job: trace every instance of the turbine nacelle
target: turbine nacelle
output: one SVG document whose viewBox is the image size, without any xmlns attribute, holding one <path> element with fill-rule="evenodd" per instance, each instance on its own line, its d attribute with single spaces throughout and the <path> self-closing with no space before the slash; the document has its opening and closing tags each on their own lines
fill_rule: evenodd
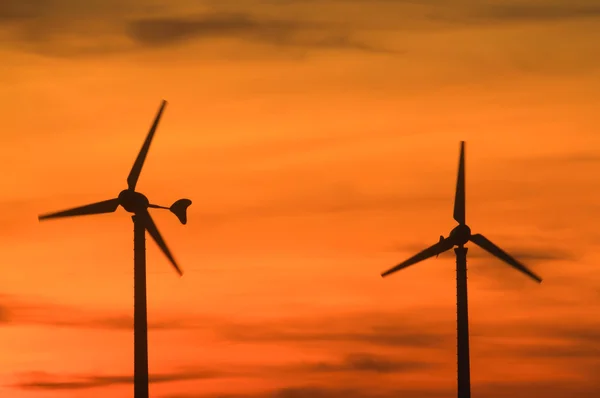
<svg viewBox="0 0 600 398">
<path fill-rule="evenodd" d="M 150 205 L 149 201 L 146 196 L 138 192 L 128 189 L 124 189 L 126 190 L 121 191 L 118 196 L 119 204 L 128 212 L 136 214 L 146 210 Z"/>
<path fill-rule="evenodd" d="M 461 224 L 454 228 L 450 233 L 449 237 L 454 245 L 458 246 L 462 246 L 466 244 L 469 240 L 471 236 L 471 229 L 467 225 Z"/>
</svg>

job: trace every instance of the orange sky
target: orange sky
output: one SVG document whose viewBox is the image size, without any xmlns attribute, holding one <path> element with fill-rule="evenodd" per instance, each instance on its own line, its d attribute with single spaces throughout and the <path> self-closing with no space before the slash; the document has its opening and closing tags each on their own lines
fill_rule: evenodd
<svg viewBox="0 0 600 398">
<path fill-rule="evenodd" d="M 467 140 L 467 218 L 470 226 L 519 258 L 545 279 L 539 286 L 473 246 L 468 253 L 473 397 L 596 397 L 600 392 L 600 271 L 597 266 L 600 171 L 599 61 L 600 8 L 593 1 L 521 0 L 422 2 L 370 0 L 279 1 L 115 0 L 4 0 L 0 5 L 1 146 L 2 176 L 0 231 L 3 266 L 0 281 L 0 394 L 9 397 L 131 397 L 133 368 L 132 303 L 132 224 L 122 208 L 115 214 L 38 224 L 37 214 L 114 197 L 126 186 L 126 177 L 163 97 L 169 101 L 137 187 L 154 201 L 166 206 L 182 196 L 193 199 L 188 225 L 182 227 L 169 212 L 154 211 L 154 218 L 186 274 L 180 280 L 152 242 L 148 247 L 150 347 L 151 396 L 163 398 L 228 397 L 330 398 L 447 397 L 456 393 L 454 253 L 440 256 L 382 280 L 379 273 L 437 241 L 454 227 L 452 210 L 460 140 Z"/>
</svg>

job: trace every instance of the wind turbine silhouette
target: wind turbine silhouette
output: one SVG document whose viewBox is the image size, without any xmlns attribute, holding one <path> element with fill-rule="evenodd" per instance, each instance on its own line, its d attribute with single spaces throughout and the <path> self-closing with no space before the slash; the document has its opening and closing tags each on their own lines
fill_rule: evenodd
<svg viewBox="0 0 600 398">
<path fill-rule="evenodd" d="M 457 347 L 458 369 L 458 398 L 470 398 L 470 369 L 469 346 L 468 313 L 466 256 L 468 249 L 464 246 L 469 240 L 491 254 L 540 283 L 543 280 L 481 234 L 471 234 L 471 229 L 466 225 L 465 198 L 465 142 L 461 140 L 461 147 L 457 182 L 454 207 L 454 219 L 460 224 L 452 230 L 447 238 L 440 236 L 440 241 L 398 265 L 382 273 L 380 276 L 384 277 L 414 264 L 445 252 L 454 247 L 456 258 L 457 317 Z"/>
<path fill-rule="evenodd" d="M 158 124 L 167 102 L 163 100 L 153 123 L 127 179 L 128 188 L 120 192 L 117 198 L 107 200 L 62 211 L 38 216 L 39 221 L 50 219 L 98 214 L 115 212 L 120 204 L 128 212 L 133 214 L 132 218 L 134 226 L 134 398 L 148 398 L 148 350 L 147 327 L 146 270 L 146 257 L 145 232 L 147 231 L 169 260 L 177 272 L 181 276 L 182 272 L 162 237 L 149 213 L 148 208 L 168 209 L 178 217 L 179 221 L 183 224 L 187 223 L 187 208 L 193 203 L 188 199 L 178 199 L 172 206 L 167 207 L 151 204 L 144 194 L 134 191 Z"/>
</svg>

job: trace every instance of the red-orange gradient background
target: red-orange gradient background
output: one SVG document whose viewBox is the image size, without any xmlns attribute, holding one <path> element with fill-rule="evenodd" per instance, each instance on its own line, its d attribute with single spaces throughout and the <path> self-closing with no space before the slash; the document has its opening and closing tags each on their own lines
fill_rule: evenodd
<svg viewBox="0 0 600 398">
<path fill-rule="evenodd" d="M 452 207 L 460 140 L 467 141 L 467 215 L 470 226 L 519 258 L 545 279 L 540 286 L 474 247 L 468 251 L 473 397 L 597 397 L 600 393 L 600 270 L 599 259 L 600 147 L 598 21 L 600 10 L 583 1 L 485 1 L 413 2 L 361 1 L 95 1 L 55 0 L 33 3 L 7 0 L 0 5 L 1 159 L 0 373 L 2 397 L 131 397 L 133 364 L 132 311 L 132 224 L 126 212 L 38 224 L 37 214 L 115 197 L 126 185 L 126 177 L 162 98 L 169 102 L 137 187 L 154 201 L 166 206 L 182 196 L 193 199 L 188 225 L 182 227 L 169 212 L 153 211 L 154 218 L 186 274 L 180 280 L 150 240 L 148 250 L 151 396 L 164 398 L 229 397 L 431 398 L 455 395 L 455 288 L 453 255 L 430 260 L 383 280 L 379 273 L 438 240 L 453 228 Z"/>
</svg>

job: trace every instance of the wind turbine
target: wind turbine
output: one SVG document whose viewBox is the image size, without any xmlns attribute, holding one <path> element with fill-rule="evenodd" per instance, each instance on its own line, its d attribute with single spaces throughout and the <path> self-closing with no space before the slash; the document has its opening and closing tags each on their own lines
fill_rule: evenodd
<svg viewBox="0 0 600 398">
<path fill-rule="evenodd" d="M 380 276 L 384 277 L 414 264 L 445 252 L 454 247 L 456 258 L 457 317 L 457 346 L 458 368 L 458 398 L 470 398 L 470 369 L 469 346 L 468 313 L 466 256 L 468 250 L 464 245 L 470 241 L 501 260 L 538 282 L 541 283 L 542 279 L 481 234 L 471 234 L 471 229 L 466 225 L 465 206 L 465 142 L 461 140 L 461 147 L 453 217 L 460 224 L 452 230 L 447 238 L 440 236 L 440 241 L 396 266 L 382 273 Z"/>
<path fill-rule="evenodd" d="M 151 204 L 145 195 L 135 190 L 145 160 L 153 138 L 166 104 L 163 100 L 157 114 L 127 179 L 128 188 L 120 192 L 117 198 L 107 200 L 62 211 L 38 216 L 39 221 L 50 219 L 98 214 L 115 212 L 120 204 L 127 212 L 134 213 L 132 217 L 134 228 L 134 398 L 148 398 L 148 351 L 147 328 L 146 273 L 146 257 L 145 232 L 147 231 L 166 256 L 177 272 L 181 276 L 182 272 L 162 237 L 149 213 L 148 208 L 167 209 L 174 213 L 182 224 L 187 224 L 187 208 L 193 203 L 188 199 L 179 199 L 169 207 Z"/>
</svg>

